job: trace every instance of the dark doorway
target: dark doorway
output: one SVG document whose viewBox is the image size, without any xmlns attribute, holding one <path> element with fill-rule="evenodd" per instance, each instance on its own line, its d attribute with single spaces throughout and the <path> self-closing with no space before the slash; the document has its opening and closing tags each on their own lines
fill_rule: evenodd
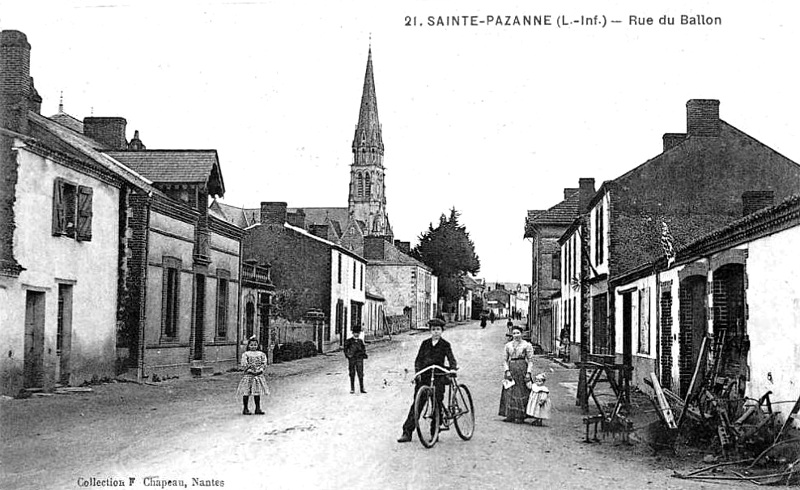
<svg viewBox="0 0 800 490">
<path fill-rule="evenodd" d="M 700 352 L 702 340 L 707 330 L 706 305 L 706 276 L 691 276 L 680 282 L 679 301 L 680 326 L 679 347 L 679 366 L 680 394 L 683 398 L 688 390 Z"/>
<path fill-rule="evenodd" d="M 195 311 L 193 343 L 193 360 L 203 360 L 204 331 L 205 317 L 205 293 L 206 285 L 205 276 L 201 274 L 195 274 Z"/>
<path fill-rule="evenodd" d="M 72 285 L 64 284 L 59 284 L 58 289 L 57 334 L 57 355 L 59 358 L 59 373 L 58 377 L 61 384 L 68 385 L 70 380 L 70 366 L 72 313 L 72 293 L 73 289 Z"/>
<path fill-rule="evenodd" d="M 23 367 L 24 371 L 23 388 L 39 388 L 44 386 L 44 364 L 43 360 L 44 342 L 44 328 L 45 292 L 27 291 L 26 298 L 24 354 Z"/>
<path fill-rule="evenodd" d="M 254 335 L 255 317 L 255 306 L 252 300 L 249 300 L 246 305 L 245 312 L 245 338 L 250 339 Z"/>
<path fill-rule="evenodd" d="M 605 293 L 594 296 L 592 299 L 592 353 L 604 355 L 612 354 L 610 350 L 607 315 L 607 295 Z"/>
<path fill-rule="evenodd" d="M 747 368 L 746 359 L 749 348 L 749 343 L 747 338 L 744 311 L 745 300 L 744 291 L 744 266 L 740 264 L 728 264 L 714 271 L 713 276 L 713 314 L 715 347 L 717 352 L 721 353 L 719 376 L 737 379 L 742 374 L 747 380 Z"/>
</svg>

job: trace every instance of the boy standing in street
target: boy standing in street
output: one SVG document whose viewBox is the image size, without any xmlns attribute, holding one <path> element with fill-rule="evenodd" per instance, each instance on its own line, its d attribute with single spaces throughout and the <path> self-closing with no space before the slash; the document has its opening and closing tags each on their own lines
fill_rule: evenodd
<svg viewBox="0 0 800 490">
<path fill-rule="evenodd" d="M 361 330 L 360 326 L 354 326 L 352 332 L 353 336 L 345 340 L 344 347 L 344 351 L 345 355 L 348 360 L 348 364 L 350 383 L 350 393 L 355 394 L 355 377 L 357 373 L 361 393 L 367 393 L 364 388 L 363 373 L 363 366 L 364 359 L 368 358 L 364 341 L 360 337 Z"/>
<path fill-rule="evenodd" d="M 450 370 L 457 370 L 457 363 L 452 351 L 450 343 L 441 338 L 443 330 L 443 322 L 430 321 L 430 329 L 431 337 L 422 342 L 415 360 L 415 372 L 419 372 L 429 366 L 436 365 L 446 368 L 444 359 L 448 360 Z M 415 385 L 414 394 L 407 418 L 402 429 L 402 435 L 397 442 L 408 442 L 412 440 L 412 433 L 415 427 L 414 401 L 419 390 L 423 386 L 430 384 L 430 378 L 433 374 L 433 369 L 415 378 Z M 434 382 L 437 404 L 441 404 L 443 399 L 446 379 L 442 376 L 434 377 Z"/>
</svg>

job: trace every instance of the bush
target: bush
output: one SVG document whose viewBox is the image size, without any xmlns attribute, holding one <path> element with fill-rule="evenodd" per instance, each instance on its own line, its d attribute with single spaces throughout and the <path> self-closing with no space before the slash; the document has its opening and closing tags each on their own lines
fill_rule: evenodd
<svg viewBox="0 0 800 490">
<path fill-rule="evenodd" d="M 318 353 L 315 344 L 309 340 L 304 342 L 292 342 L 284 344 L 277 344 L 273 350 L 273 362 L 276 363 L 284 362 L 314 356 Z"/>
</svg>

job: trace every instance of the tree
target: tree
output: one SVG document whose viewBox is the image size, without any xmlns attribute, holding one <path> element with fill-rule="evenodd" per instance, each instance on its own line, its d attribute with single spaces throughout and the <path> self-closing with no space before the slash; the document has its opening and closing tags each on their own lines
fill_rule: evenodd
<svg viewBox="0 0 800 490">
<path fill-rule="evenodd" d="M 475 247 L 465 227 L 458 222 L 460 214 L 456 209 L 452 208 L 447 218 L 443 213 L 436 228 L 431 223 L 428 230 L 419 236 L 419 244 L 412 250 L 411 255 L 433 269 L 433 274 L 438 277 L 438 292 L 446 307 L 456 303 L 465 293 L 463 278 L 466 273 L 477 274 L 480 269 L 480 259 L 475 253 Z"/>
</svg>

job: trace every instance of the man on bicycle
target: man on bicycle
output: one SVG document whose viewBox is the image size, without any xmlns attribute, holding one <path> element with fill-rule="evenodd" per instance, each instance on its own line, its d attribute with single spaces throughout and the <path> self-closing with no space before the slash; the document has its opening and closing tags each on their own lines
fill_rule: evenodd
<svg viewBox="0 0 800 490">
<path fill-rule="evenodd" d="M 422 342 L 415 360 L 415 373 L 433 365 L 438 365 L 453 370 L 457 369 L 457 363 L 452 351 L 451 344 L 445 340 L 441 338 L 444 326 L 442 321 L 433 320 L 429 322 L 431 336 Z M 408 415 L 402 429 L 402 435 L 397 441 L 402 443 L 411 441 L 415 425 L 414 400 L 418 391 L 421 387 L 429 384 L 434 370 L 430 370 L 416 377 L 414 395 Z M 436 403 L 441 405 L 444 395 L 446 380 L 441 376 L 436 376 L 434 380 Z M 449 366 L 445 366 L 445 359 L 447 359 Z"/>
</svg>

